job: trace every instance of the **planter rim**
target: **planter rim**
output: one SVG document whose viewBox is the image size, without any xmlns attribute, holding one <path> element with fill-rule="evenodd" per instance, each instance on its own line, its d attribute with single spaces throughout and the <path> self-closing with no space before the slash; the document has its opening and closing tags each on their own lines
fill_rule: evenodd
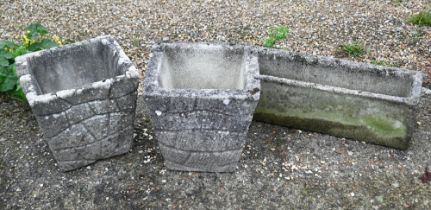
<svg viewBox="0 0 431 210">
<path fill-rule="evenodd" d="M 30 105 L 38 103 L 47 103 L 55 100 L 58 98 L 64 98 L 83 91 L 86 90 L 96 88 L 110 88 L 114 82 L 120 81 L 132 78 L 139 79 L 139 74 L 131 61 L 121 48 L 114 38 L 108 35 L 100 36 L 90 39 L 66 45 L 60 48 L 52 48 L 23 55 L 16 58 L 16 70 L 20 83 L 25 91 L 26 97 Z M 31 71 L 28 63 L 30 57 L 37 58 L 48 54 L 61 52 L 78 48 L 83 45 L 85 45 L 100 42 L 107 45 L 114 50 L 117 51 L 119 56 L 118 63 L 126 66 L 124 73 L 107 79 L 97 81 L 84 85 L 80 88 L 75 88 L 56 91 L 48 93 L 38 93 L 35 86 L 32 81 Z"/>
<path fill-rule="evenodd" d="M 208 43 L 204 42 L 196 43 L 189 43 L 179 42 L 177 43 L 161 43 L 153 45 L 151 52 L 147 70 L 145 74 L 144 85 L 144 96 L 156 96 L 177 97 L 194 98 L 198 96 L 202 98 L 225 99 L 225 98 L 242 99 L 253 98 L 253 100 L 258 100 L 260 93 L 260 82 L 258 78 L 259 72 L 258 58 L 254 55 L 249 46 L 241 45 L 236 45 L 217 43 Z M 243 50 L 244 54 L 245 70 L 245 87 L 241 89 L 166 89 L 159 86 L 158 78 L 161 66 L 161 59 L 164 57 L 163 52 L 165 48 L 180 48 L 185 49 L 190 48 L 201 47 L 201 46 L 217 48 L 223 48 L 229 50 Z"/>
<path fill-rule="evenodd" d="M 415 106 L 419 103 L 422 87 L 423 73 L 419 71 L 415 71 L 402 68 L 389 67 L 371 64 L 370 63 L 358 62 L 326 56 L 321 56 L 309 55 L 278 49 L 272 49 L 261 47 L 252 47 L 252 50 L 256 53 L 267 55 L 282 56 L 292 60 L 299 59 L 307 64 L 316 65 L 321 65 L 326 67 L 341 66 L 339 67 L 361 69 L 362 71 L 371 72 L 379 71 L 387 75 L 391 74 L 402 77 L 411 77 L 413 81 L 410 92 L 409 92 L 408 96 L 395 96 L 379 93 L 375 93 L 368 91 L 357 90 L 335 86 L 321 84 L 299 80 L 282 78 L 279 77 L 262 74 L 258 76 L 258 80 L 269 81 L 294 86 L 315 88 L 320 90 L 359 96 L 362 97 L 379 99 L 399 103 L 404 103 L 410 106 Z"/>
</svg>

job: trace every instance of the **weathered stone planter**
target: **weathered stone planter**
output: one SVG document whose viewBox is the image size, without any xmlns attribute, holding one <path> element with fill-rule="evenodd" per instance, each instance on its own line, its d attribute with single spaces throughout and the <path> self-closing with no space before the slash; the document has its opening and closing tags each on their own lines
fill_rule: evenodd
<svg viewBox="0 0 431 210">
<path fill-rule="evenodd" d="M 260 95 L 260 82 L 254 77 L 258 75 L 257 57 L 241 46 L 229 46 L 206 44 L 161 44 L 153 48 L 152 55 L 145 77 L 144 86 L 144 96 L 162 154 L 165 160 L 165 166 L 170 169 L 192 171 L 226 172 L 235 170 L 245 142 L 249 125 Z"/>
<path fill-rule="evenodd" d="M 254 117 L 256 120 L 330 134 L 335 136 L 348 138 L 403 149 L 407 148 L 415 123 L 415 108 L 419 101 L 422 79 L 422 73 L 394 68 L 383 67 L 362 63 L 357 63 L 325 57 L 317 57 L 295 54 L 279 50 L 255 48 L 259 53 L 260 76 L 262 88 L 262 95 Z"/>
<path fill-rule="evenodd" d="M 132 144 L 134 115 L 136 106 L 137 88 L 139 80 L 137 72 L 132 63 L 117 43 L 110 37 L 105 36 L 92 39 L 60 48 L 42 51 L 21 56 L 16 61 L 18 75 L 28 101 L 51 150 L 61 170 L 66 171 L 90 164 L 98 160 L 128 152 Z"/>
</svg>

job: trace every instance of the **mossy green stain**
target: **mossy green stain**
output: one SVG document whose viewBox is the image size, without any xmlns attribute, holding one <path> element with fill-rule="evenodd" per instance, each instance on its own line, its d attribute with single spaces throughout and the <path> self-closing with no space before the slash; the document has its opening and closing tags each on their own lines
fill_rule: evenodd
<svg viewBox="0 0 431 210">
<path fill-rule="evenodd" d="M 379 133 L 380 135 L 388 137 L 405 137 L 406 135 L 406 127 L 398 121 L 389 119 L 386 119 L 382 117 L 374 116 L 367 116 L 362 119 L 363 122 L 371 129 Z"/>
<path fill-rule="evenodd" d="M 281 112 L 258 107 L 255 114 L 254 119 L 260 121 L 282 125 L 308 130 L 326 133 L 336 136 L 350 138 L 357 140 L 365 141 L 370 143 L 388 146 L 400 149 L 406 149 L 408 146 L 407 128 L 401 122 L 382 116 L 366 116 L 357 118 L 341 112 L 303 112 L 296 110 L 286 110 L 286 112 Z"/>
</svg>

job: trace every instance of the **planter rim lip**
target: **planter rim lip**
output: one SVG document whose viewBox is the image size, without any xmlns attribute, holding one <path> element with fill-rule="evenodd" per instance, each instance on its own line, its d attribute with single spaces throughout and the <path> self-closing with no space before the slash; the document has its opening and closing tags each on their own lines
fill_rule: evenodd
<svg viewBox="0 0 431 210">
<path fill-rule="evenodd" d="M 97 88 L 110 88 L 114 82 L 131 79 L 139 79 L 139 75 L 136 68 L 115 39 L 109 35 L 104 35 L 63 46 L 59 48 L 52 48 L 26 54 L 16 58 L 17 75 L 22 86 L 27 99 L 30 105 L 37 103 L 45 103 L 56 100 L 58 98 L 65 98 L 79 92 L 90 89 Z M 35 80 L 30 71 L 28 63 L 28 58 L 37 58 L 48 54 L 60 52 L 76 48 L 82 45 L 87 45 L 96 42 L 100 42 L 111 46 L 108 46 L 117 51 L 119 55 L 118 63 L 127 65 L 125 72 L 119 75 L 109 78 L 93 82 L 86 84 L 79 88 L 74 88 L 39 94 L 36 90 L 36 88 L 32 81 Z"/>
<path fill-rule="evenodd" d="M 259 72 L 259 66 L 257 60 L 257 56 L 253 55 L 249 46 L 244 45 L 220 43 L 199 42 L 195 43 L 179 42 L 175 42 L 173 43 L 159 43 L 152 46 L 148 65 L 144 80 L 144 90 L 143 95 L 148 96 L 183 97 L 189 98 L 200 97 L 205 98 L 224 99 L 228 98 L 237 99 L 246 99 L 251 97 L 255 100 L 258 100 L 260 96 L 260 82 L 258 78 Z M 203 47 L 224 48 L 228 50 L 242 50 L 244 58 L 243 61 L 245 64 L 245 87 L 242 89 L 194 89 L 190 88 L 186 89 L 167 89 L 159 86 L 157 78 L 160 70 L 161 60 L 164 57 L 163 52 L 165 48 L 174 48 L 176 47 L 184 49 L 199 47 Z"/>
<path fill-rule="evenodd" d="M 166 42 L 156 43 L 152 45 L 152 51 L 156 51 L 154 50 L 161 51 L 163 47 L 164 48 L 170 48 L 174 47 L 185 48 L 208 47 L 221 48 L 225 48 L 233 50 L 245 50 L 243 51 L 249 50 L 246 48 L 251 48 L 251 46 L 247 45 L 238 44 L 222 42 L 188 42 L 180 41 L 178 42 Z"/>
<path fill-rule="evenodd" d="M 381 66 L 363 62 L 358 62 L 326 56 L 322 56 L 310 55 L 278 49 L 274 49 L 254 46 L 252 49 L 255 53 L 267 55 L 278 55 L 292 59 L 298 57 L 307 63 L 316 65 L 333 66 L 337 65 L 337 66 L 360 69 L 364 71 L 371 72 L 378 71 L 387 74 L 393 74 L 397 76 L 404 77 L 406 76 L 412 78 L 411 90 L 407 96 L 395 96 L 391 95 L 351 89 L 335 86 L 327 85 L 304 81 L 284 78 L 262 74 L 258 76 L 259 80 L 270 81 L 294 86 L 305 87 L 312 87 L 321 90 L 352 95 L 377 99 L 400 103 L 404 103 L 410 106 L 415 106 L 419 103 L 422 87 L 423 73 L 419 71 L 415 71 L 407 69 L 401 68 Z"/>
</svg>

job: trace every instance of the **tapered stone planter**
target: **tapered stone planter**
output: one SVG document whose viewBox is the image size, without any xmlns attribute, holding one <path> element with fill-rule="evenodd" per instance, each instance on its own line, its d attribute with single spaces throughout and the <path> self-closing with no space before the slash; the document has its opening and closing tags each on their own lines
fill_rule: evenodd
<svg viewBox="0 0 431 210">
<path fill-rule="evenodd" d="M 235 170 L 245 142 L 249 125 L 260 95 L 260 82 L 254 77 L 258 75 L 257 57 L 241 46 L 229 46 L 206 44 L 163 44 L 154 46 L 144 81 L 144 99 L 148 107 L 155 132 L 167 168 L 175 170 L 216 172 L 227 172 Z"/>
<path fill-rule="evenodd" d="M 66 171 L 78 168 L 99 160 L 128 152 L 132 144 L 133 132 L 133 125 L 137 94 L 138 75 L 132 63 L 117 43 L 110 37 L 104 36 L 59 48 L 32 53 L 16 58 L 17 73 L 29 103 L 50 148 L 61 170 Z"/>
<path fill-rule="evenodd" d="M 325 57 L 319 57 L 300 55 L 279 50 L 256 48 L 259 55 L 259 60 L 262 85 L 262 95 L 254 119 L 261 121 L 329 134 L 401 149 L 406 149 L 416 123 L 415 118 L 415 109 L 419 100 L 422 81 L 422 74 L 418 72 L 353 62 Z"/>
</svg>

